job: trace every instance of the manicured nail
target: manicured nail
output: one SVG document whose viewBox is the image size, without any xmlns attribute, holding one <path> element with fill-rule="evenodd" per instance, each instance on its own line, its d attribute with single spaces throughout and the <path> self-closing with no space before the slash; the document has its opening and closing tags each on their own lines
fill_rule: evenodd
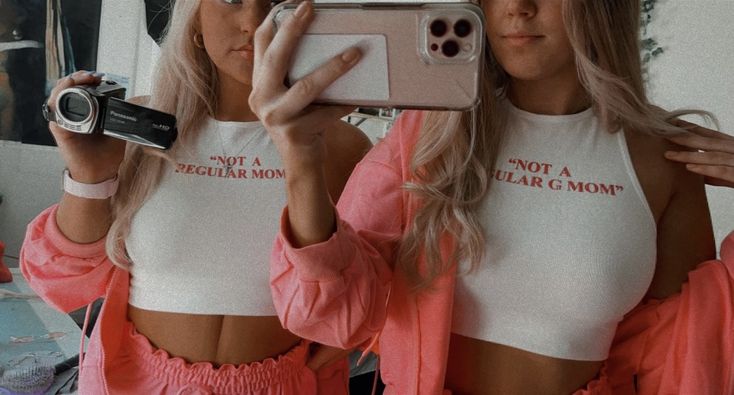
<svg viewBox="0 0 734 395">
<path fill-rule="evenodd" d="M 358 48 L 352 47 L 346 51 L 341 55 L 341 59 L 346 63 L 352 63 L 358 59 L 361 53 L 360 52 Z"/>
<path fill-rule="evenodd" d="M 670 158 L 675 157 L 676 153 L 672 151 L 666 151 L 664 154 L 664 155 L 666 158 Z"/>
<path fill-rule="evenodd" d="M 309 2 L 308 1 L 304 1 L 299 4 L 294 13 L 294 16 L 298 18 L 303 17 L 306 13 L 306 11 L 308 7 Z"/>
</svg>

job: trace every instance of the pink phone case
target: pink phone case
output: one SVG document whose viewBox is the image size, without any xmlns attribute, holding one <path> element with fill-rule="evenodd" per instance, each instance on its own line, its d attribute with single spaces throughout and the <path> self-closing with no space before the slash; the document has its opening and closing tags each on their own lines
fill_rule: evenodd
<svg viewBox="0 0 734 395">
<path fill-rule="evenodd" d="M 341 4 L 315 3 L 314 7 L 316 16 L 292 57 L 288 79 L 291 84 L 302 78 L 333 57 L 353 46 L 359 47 L 363 54 L 360 62 L 322 93 L 316 102 L 359 106 L 451 110 L 464 110 L 472 108 L 478 102 L 480 71 L 483 59 L 485 37 L 483 16 L 479 7 L 470 3 L 396 4 Z M 276 27 L 296 8 L 294 4 L 284 4 L 275 15 Z"/>
</svg>

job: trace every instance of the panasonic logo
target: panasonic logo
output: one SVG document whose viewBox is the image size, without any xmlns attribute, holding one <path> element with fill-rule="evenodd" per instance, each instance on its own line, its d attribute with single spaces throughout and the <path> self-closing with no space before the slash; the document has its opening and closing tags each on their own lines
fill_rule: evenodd
<svg viewBox="0 0 734 395">
<path fill-rule="evenodd" d="M 113 110 L 111 111 L 111 115 L 133 122 L 138 122 L 138 119 L 132 116 L 130 116 L 118 113 Z"/>
</svg>

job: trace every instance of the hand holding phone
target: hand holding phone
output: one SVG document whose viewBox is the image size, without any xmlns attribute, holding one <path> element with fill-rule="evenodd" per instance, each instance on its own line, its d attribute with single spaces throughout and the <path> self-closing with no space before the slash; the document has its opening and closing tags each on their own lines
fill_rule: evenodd
<svg viewBox="0 0 734 395">
<path fill-rule="evenodd" d="M 358 62 L 360 58 L 359 50 L 351 48 L 329 59 L 327 63 L 290 87 L 283 86 L 292 54 L 301 36 L 313 19 L 313 4 L 305 1 L 298 4 L 298 8 L 283 20 L 279 30 L 275 30 L 273 22 L 274 8 L 255 33 L 255 51 L 252 84 L 253 88 L 249 100 L 250 107 L 263 123 L 280 152 L 286 168 L 303 169 L 322 166 L 324 157 L 323 133 L 325 129 L 331 126 L 341 118 L 352 112 L 353 108 L 334 106 L 313 106 L 312 104 L 319 94 Z"/>
<path fill-rule="evenodd" d="M 346 182 L 345 176 L 351 172 L 350 160 L 345 153 L 350 153 L 355 148 L 347 145 L 356 142 L 353 127 L 341 121 L 353 108 L 311 105 L 318 95 L 359 61 L 361 52 L 352 48 L 329 59 L 327 63 L 288 88 L 284 84 L 291 56 L 301 36 L 313 19 L 313 5 L 309 2 L 302 2 L 291 16 L 285 19 L 276 32 L 274 28 L 272 13 L 256 31 L 252 91 L 249 98 L 250 107 L 262 122 L 280 153 L 286 176 L 288 215 L 290 234 L 295 245 L 304 246 L 328 239 L 333 232 L 335 217 L 330 188 Z"/>
</svg>

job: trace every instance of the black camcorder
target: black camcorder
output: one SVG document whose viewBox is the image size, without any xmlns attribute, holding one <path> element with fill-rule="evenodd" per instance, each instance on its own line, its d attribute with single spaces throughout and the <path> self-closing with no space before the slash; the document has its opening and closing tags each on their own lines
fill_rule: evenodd
<svg viewBox="0 0 734 395">
<path fill-rule="evenodd" d="M 48 121 L 54 121 L 62 128 L 72 132 L 84 134 L 102 134 L 140 144 L 165 150 L 170 148 L 177 137 L 176 118 L 172 115 L 124 101 L 126 89 L 113 81 L 106 80 L 101 82 L 98 86 L 84 85 L 67 88 L 60 92 L 56 100 L 54 114 L 49 111 L 47 103 L 42 107 L 44 118 Z"/>
</svg>

